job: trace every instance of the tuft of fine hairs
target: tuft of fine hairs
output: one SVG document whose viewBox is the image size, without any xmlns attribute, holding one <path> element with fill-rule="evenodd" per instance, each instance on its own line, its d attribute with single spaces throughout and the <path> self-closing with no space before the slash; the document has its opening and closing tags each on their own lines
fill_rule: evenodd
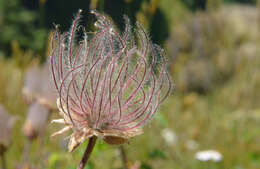
<svg viewBox="0 0 260 169">
<path fill-rule="evenodd" d="M 87 131 L 93 135 L 100 136 L 106 141 L 109 136 L 121 136 L 127 139 L 135 135 L 140 134 L 139 130 L 151 119 L 158 109 L 161 104 L 169 94 L 171 87 L 171 83 L 166 68 L 166 64 L 164 51 L 157 45 L 153 44 L 142 26 L 138 22 L 134 31 L 127 16 L 124 16 L 125 24 L 125 28 L 123 33 L 118 32 L 112 21 L 107 17 L 96 11 L 90 11 L 98 18 L 95 23 L 96 31 L 90 35 L 85 31 L 81 41 L 77 43 L 75 39 L 80 27 L 79 24 L 81 13 L 80 9 L 73 21 L 69 32 L 60 33 L 57 27 L 53 34 L 51 48 L 51 71 L 58 94 L 57 104 L 64 120 L 53 121 L 63 123 L 68 126 L 55 134 L 59 134 L 68 129 L 73 129 L 74 132 L 83 137 L 83 133 Z M 81 138 L 77 143 L 82 142 Z M 85 139 L 89 137 L 84 136 Z"/>
</svg>

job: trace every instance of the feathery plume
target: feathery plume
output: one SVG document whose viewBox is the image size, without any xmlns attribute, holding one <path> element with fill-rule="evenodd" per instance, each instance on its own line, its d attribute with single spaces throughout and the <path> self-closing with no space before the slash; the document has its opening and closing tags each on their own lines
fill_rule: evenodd
<svg viewBox="0 0 260 169">
<path fill-rule="evenodd" d="M 159 106 L 168 95 L 171 87 L 171 83 L 166 68 L 166 62 L 164 56 L 164 52 L 158 45 L 152 44 L 147 34 L 142 26 L 138 23 L 134 34 L 129 20 L 125 15 L 125 29 L 123 34 L 120 33 L 109 18 L 95 11 L 90 12 L 96 16 L 97 20 L 94 25 L 98 30 L 90 35 L 83 30 L 84 35 L 82 39 L 78 44 L 76 38 L 80 28 L 79 24 L 81 13 L 81 9 L 73 21 L 70 31 L 61 34 L 57 28 L 53 35 L 51 42 L 51 68 L 54 81 L 58 94 L 57 105 L 62 119 L 52 121 L 66 125 L 63 129 L 52 135 L 57 135 L 69 130 L 73 131 L 68 145 L 69 151 L 72 151 L 85 140 L 90 138 L 90 143 L 98 138 L 103 139 L 106 143 L 118 145 L 126 142 L 131 138 L 142 133 L 142 127 L 147 124 L 157 111 Z M 91 151 L 94 148 L 90 146 Z"/>
</svg>

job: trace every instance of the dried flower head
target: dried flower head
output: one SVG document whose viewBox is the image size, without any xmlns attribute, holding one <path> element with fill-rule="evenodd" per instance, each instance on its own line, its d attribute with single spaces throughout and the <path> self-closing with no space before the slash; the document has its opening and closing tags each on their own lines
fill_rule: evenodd
<svg viewBox="0 0 260 169">
<path fill-rule="evenodd" d="M 41 104 L 37 101 L 35 101 L 35 102 L 31 104 L 28 111 L 27 118 L 23 127 L 23 131 L 24 135 L 28 137 L 31 141 L 32 140 L 38 136 L 44 129 L 47 123 L 48 119 L 48 117 L 50 113 L 49 109 L 45 106 Z"/>
<path fill-rule="evenodd" d="M 152 44 L 147 34 L 142 26 L 138 23 L 134 35 L 128 18 L 124 16 L 125 22 L 125 29 L 123 34 L 120 33 L 109 18 L 95 11 L 91 12 L 96 16 L 97 20 L 94 24 L 98 31 L 89 34 L 83 30 L 84 37 L 78 44 L 76 36 L 80 30 L 79 24 L 81 9 L 73 21 L 70 31 L 62 34 L 57 29 L 54 33 L 52 39 L 51 62 L 52 75 L 58 92 L 57 106 L 63 119 L 53 120 L 53 122 L 62 123 L 66 126 L 61 130 L 53 134 L 55 135 L 60 134 L 68 130 L 72 129 L 73 133 L 70 138 L 69 147 L 69 151 L 72 151 L 86 139 L 95 136 L 99 137 L 109 144 L 120 144 L 124 143 L 130 138 L 142 133 L 142 128 L 153 116 L 156 112 L 159 106 L 169 93 L 171 85 L 166 69 L 165 63 L 164 52 L 158 45 Z"/>
<path fill-rule="evenodd" d="M 11 142 L 11 133 L 14 123 L 16 119 L 17 118 L 10 116 L 1 104 L 0 106 L 0 156 L 7 149 Z"/>
<path fill-rule="evenodd" d="M 55 109 L 56 97 L 55 90 L 56 90 L 52 82 L 50 77 L 50 73 L 49 64 L 44 64 L 42 67 L 38 66 L 34 66 L 29 68 L 26 74 L 24 82 L 24 86 L 22 90 L 23 96 L 25 100 L 28 104 L 31 104 L 36 101 L 50 109 Z"/>
</svg>

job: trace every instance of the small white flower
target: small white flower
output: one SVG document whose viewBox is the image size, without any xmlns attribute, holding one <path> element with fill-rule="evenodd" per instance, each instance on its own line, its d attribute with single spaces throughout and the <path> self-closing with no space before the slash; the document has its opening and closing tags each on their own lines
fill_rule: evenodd
<svg viewBox="0 0 260 169">
<path fill-rule="evenodd" d="M 163 138 L 168 145 L 172 145 L 176 144 L 177 140 L 178 139 L 176 134 L 170 129 L 168 128 L 166 128 L 162 130 L 161 134 Z"/>
<path fill-rule="evenodd" d="M 211 150 L 207 150 L 205 151 L 200 151 L 195 154 L 195 158 L 198 160 L 205 162 L 205 161 L 209 161 L 218 162 L 222 160 L 222 156 L 221 153 L 217 152 L 219 151 Z"/>
</svg>

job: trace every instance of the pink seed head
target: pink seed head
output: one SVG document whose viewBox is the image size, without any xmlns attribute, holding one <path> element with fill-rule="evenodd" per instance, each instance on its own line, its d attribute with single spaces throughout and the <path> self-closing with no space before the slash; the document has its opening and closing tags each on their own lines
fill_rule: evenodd
<svg viewBox="0 0 260 169">
<path fill-rule="evenodd" d="M 153 116 L 162 102 L 168 95 L 171 87 L 171 83 L 166 68 L 164 52 L 159 46 L 152 43 L 144 29 L 138 22 L 134 35 L 129 20 L 125 15 L 125 28 L 124 33 L 120 33 L 109 18 L 95 11 L 90 12 L 96 16 L 97 20 L 94 25 L 98 30 L 90 35 L 84 31 L 84 35 L 83 40 L 77 43 L 75 39 L 80 27 L 79 24 L 81 10 L 79 11 L 72 24 L 70 31 L 62 34 L 57 29 L 54 33 L 52 39 L 51 64 L 51 68 L 54 81 L 59 97 L 57 102 L 60 112 L 64 119 L 64 123 L 71 128 L 77 133 L 77 137 L 82 137 L 87 131 L 92 130 L 92 135 L 102 135 L 105 141 L 109 137 L 122 135 L 123 138 L 128 138 L 137 134 L 140 128 L 146 124 Z"/>
</svg>

